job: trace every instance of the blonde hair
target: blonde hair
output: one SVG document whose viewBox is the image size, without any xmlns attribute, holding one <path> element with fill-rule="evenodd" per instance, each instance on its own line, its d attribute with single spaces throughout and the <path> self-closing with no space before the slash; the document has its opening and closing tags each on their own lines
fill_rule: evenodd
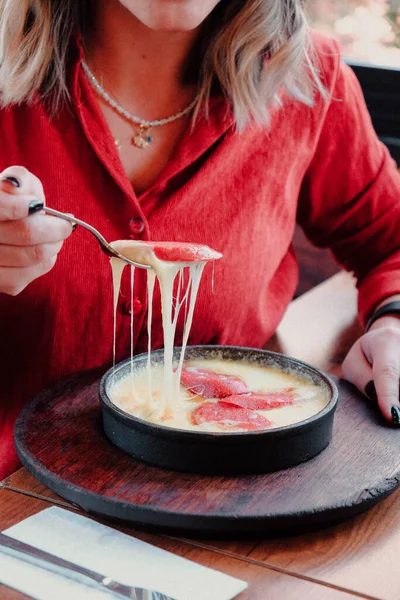
<svg viewBox="0 0 400 600">
<path fill-rule="evenodd" d="M 198 72 L 199 98 L 195 111 L 195 116 L 206 105 L 217 84 L 232 104 L 237 127 L 241 131 L 249 121 L 261 123 L 268 121 L 270 104 L 279 104 L 282 89 L 299 101 L 312 105 L 316 87 L 324 95 L 324 89 L 311 54 L 310 38 L 302 0 L 221 0 L 207 20 L 204 29 L 203 48 L 200 52 L 200 67 Z M 68 95 L 66 76 L 71 38 L 75 31 L 80 31 L 85 37 L 85 28 L 94 21 L 95 3 L 91 0 L 79 2 L 72 0 L 0 0 L 0 101 L 3 106 L 32 101 L 38 96 L 49 99 L 54 110 Z"/>
</svg>

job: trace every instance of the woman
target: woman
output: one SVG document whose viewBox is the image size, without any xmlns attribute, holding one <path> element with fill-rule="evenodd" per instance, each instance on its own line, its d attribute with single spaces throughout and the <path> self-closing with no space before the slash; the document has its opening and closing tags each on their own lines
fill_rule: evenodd
<svg viewBox="0 0 400 600">
<path fill-rule="evenodd" d="M 0 89 L 2 98 L 0 164 L 0 347 L 2 362 L 0 478 L 17 467 L 11 433 L 18 413 L 31 396 L 50 382 L 81 370 L 110 364 L 112 349 L 112 302 L 108 260 L 90 236 L 78 228 L 72 239 L 70 224 L 39 212 L 44 203 L 94 224 L 109 240 L 121 238 L 188 241 L 208 244 L 225 255 L 216 267 L 216 293 L 210 294 L 210 271 L 201 287 L 190 342 L 261 346 L 273 333 L 294 293 L 298 272 L 291 242 L 296 219 L 316 244 L 330 246 L 341 263 L 359 278 L 361 319 L 364 324 L 379 306 L 400 300 L 400 182 L 393 162 L 374 134 L 358 85 L 349 68 L 341 65 L 336 43 L 316 36 L 309 37 L 301 0 L 118 0 L 94 0 L 80 4 L 69 0 L 0 0 Z M 398 306 L 388 308 L 354 346 L 344 364 L 344 376 L 377 401 L 386 420 L 400 424 L 399 385 L 400 327 Z M 117 359 L 129 353 L 129 314 L 135 313 L 135 352 L 146 350 L 146 289 L 142 271 L 136 275 L 134 304 L 129 303 L 129 281 L 123 281 L 119 310 Z M 158 296 L 154 313 L 154 348 L 163 345 Z M 131 114 L 150 121 L 168 116 L 167 123 L 132 125 Z"/>
</svg>

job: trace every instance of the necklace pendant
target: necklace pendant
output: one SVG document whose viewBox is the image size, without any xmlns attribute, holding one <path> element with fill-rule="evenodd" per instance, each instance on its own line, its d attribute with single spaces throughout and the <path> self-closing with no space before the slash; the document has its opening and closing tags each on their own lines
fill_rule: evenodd
<svg viewBox="0 0 400 600">
<path fill-rule="evenodd" d="M 137 147 L 143 149 L 147 147 L 151 140 L 145 140 L 147 139 L 139 135 L 137 135 L 132 138 L 132 143 Z"/>
<path fill-rule="evenodd" d="M 148 133 L 150 127 L 146 125 L 140 125 L 139 130 L 136 135 L 135 134 L 132 138 L 132 144 L 139 148 L 144 149 L 152 142 L 152 138 Z"/>
</svg>

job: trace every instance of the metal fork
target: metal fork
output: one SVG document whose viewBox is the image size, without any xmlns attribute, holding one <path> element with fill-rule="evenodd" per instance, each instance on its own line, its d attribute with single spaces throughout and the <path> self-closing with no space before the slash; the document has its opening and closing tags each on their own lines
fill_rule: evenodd
<svg viewBox="0 0 400 600">
<path fill-rule="evenodd" d="M 112 578 L 91 570 L 87 569 L 15 539 L 9 536 L 0 533 L 0 550 L 19 559 L 51 572 L 86 585 L 93 587 L 93 582 L 103 589 L 113 593 L 114 595 L 132 600 L 174 600 L 173 598 L 160 592 L 139 587 L 125 585 L 114 580 Z"/>
<path fill-rule="evenodd" d="M 74 217 L 51 208 L 44 206 L 42 210 L 47 213 L 83 227 L 93 234 L 99 243 L 103 252 L 109 256 L 118 258 L 135 267 L 146 269 L 150 269 L 150 266 L 138 263 L 132 261 L 115 250 L 97 230 L 89 224 Z"/>
</svg>

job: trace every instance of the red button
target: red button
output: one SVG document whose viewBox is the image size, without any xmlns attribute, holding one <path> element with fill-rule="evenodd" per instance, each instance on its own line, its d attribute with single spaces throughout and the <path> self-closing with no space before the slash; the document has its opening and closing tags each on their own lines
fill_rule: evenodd
<svg viewBox="0 0 400 600">
<path fill-rule="evenodd" d="M 135 217 L 137 218 L 132 218 L 129 224 L 129 227 L 131 231 L 134 235 L 138 235 L 144 232 L 145 228 L 145 225 L 143 221 L 140 217 Z"/>
<path fill-rule="evenodd" d="M 140 313 L 143 307 L 142 303 L 139 299 L 135 297 L 133 300 L 133 306 L 131 302 L 132 301 L 126 301 L 121 305 L 121 309 L 125 314 L 130 315 L 133 313 L 133 315 L 136 315 Z"/>
</svg>

